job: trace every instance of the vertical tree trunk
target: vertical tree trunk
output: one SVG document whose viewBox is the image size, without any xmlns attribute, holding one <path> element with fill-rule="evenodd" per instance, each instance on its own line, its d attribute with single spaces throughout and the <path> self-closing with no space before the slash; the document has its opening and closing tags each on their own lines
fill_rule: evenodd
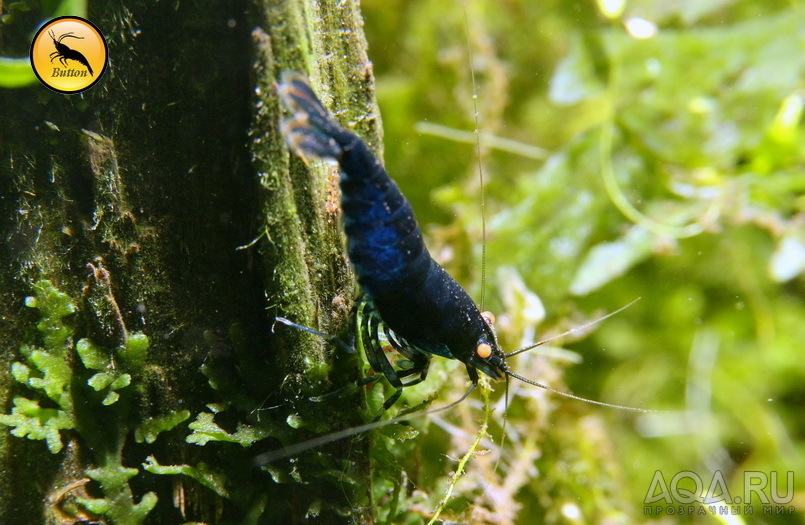
<svg viewBox="0 0 805 525">
<path fill-rule="evenodd" d="M 2 93 L 3 124 L 0 132 L 0 223 L 6 243 L 0 254 L 0 410 L 0 480 L 0 523 L 68 523 L 84 517 L 112 523 L 270 523 L 349 514 L 357 521 L 372 521 L 366 453 L 349 446 L 331 447 L 310 461 L 258 469 L 250 463 L 255 454 L 304 438 L 307 429 L 319 432 L 359 420 L 354 397 L 334 397 L 315 405 L 307 399 L 330 389 L 331 358 L 320 338 L 272 327 L 272 317 L 280 314 L 336 334 L 345 328 L 354 291 L 341 237 L 332 171 L 310 171 L 289 156 L 276 126 L 281 113 L 271 84 L 284 68 L 308 72 L 327 103 L 350 111 L 342 119 L 377 146 L 379 122 L 357 2 L 217 1 L 92 4 L 87 15 L 108 39 L 111 64 L 105 78 L 84 95 L 57 95 L 38 85 Z M 54 379 L 57 369 L 70 372 L 63 381 Z M 36 420 L 43 424 L 41 437 L 32 432 Z M 352 360 L 340 365 L 356 373 Z M 339 454 L 350 455 L 349 469 Z"/>
</svg>

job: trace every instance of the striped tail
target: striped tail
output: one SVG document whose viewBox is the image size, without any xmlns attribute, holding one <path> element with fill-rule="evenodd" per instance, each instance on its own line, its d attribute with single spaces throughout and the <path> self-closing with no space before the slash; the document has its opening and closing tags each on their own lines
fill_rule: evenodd
<svg viewBox="0 0 805 525">
<path fill-rule="evenodd" d="M 281 81 L 276 90 L 283 102 L 293 114 L 293 118 L 282 120 L 281 130 L 289 146 L 294 152 L 305 160 L 314 159 L 325 159 L 340 160 L 342 153 L 342 147 L 336 139 L 342 137 L 345 132 L 338 124 L 333 121 L 311 88 L 306 77 L 297 72 L 291 71 L 284 71 L 281 76 Z"/>
</svg>

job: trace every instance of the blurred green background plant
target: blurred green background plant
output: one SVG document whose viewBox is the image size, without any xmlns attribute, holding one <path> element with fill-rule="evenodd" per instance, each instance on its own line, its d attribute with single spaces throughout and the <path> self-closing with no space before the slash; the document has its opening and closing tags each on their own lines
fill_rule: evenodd
<svg viewBox="0 0 805 525">
<path fill-rule="evenodd" d="M 547 521 L 584 522 L 651 520 L 642 507 L 656 470 L 668 481 L 679 471 L 695 471 L 708 487 L 715 471 L 722 472 L 733 497 L 743 495 L 744 471 L 795 473 L 794 514 L 762 517 L 769 522 L 801 522 L 803 507 L 803 377 L 805 234 L 805 153 L 802 112 L 805 105 L 805 13 L 800 2 L 720 0 L 670 3 L 646 0 L 632 2 L 364 0 L 363 7 L 384 126 L 386 166 L 411 201 L 437 258 L 479 299 L 481 247 L 480 199 L 473 104 L 477 101 L 487 208 L 485 307 L 497 313 L 500 337 L 509 350 L 609 312 L 641 296 L 642 300 L 603 324 L 585 341 L 516 357 L 512 367 L 528 377 L 546 382 L 599 401 L 670 411 L 640 416 L 581 404 L 513 383 L 501 459 L 475 458 L 452 507 L 453 518 L 495 522 L 522 521 L 540 515 L 548 502 L 563 515 L 541 515 Z M 480 413 L 467 406 L 430 423 L 406 466 L 426 493 L 443 480 L 479 428 Z M 438 389 L 443 400 L 456 398 L 467 385 L 463 367 L 436 359 L 438 369 L 420 390 Z M 622 472 L 595 473 L 598 458 L 616 456 Z M 501 445 L 503 404 L 496 400 L 495 446 Z M 576 477 L 578 493 L 554 492 L 564 479 Z M 443 446 L 445 431 L 453 437 L 450 448 Z M 575 447 L 578 458 L 563 457 Z M 659 519 L 680 519 L 662 512 Z"/>
</svg>

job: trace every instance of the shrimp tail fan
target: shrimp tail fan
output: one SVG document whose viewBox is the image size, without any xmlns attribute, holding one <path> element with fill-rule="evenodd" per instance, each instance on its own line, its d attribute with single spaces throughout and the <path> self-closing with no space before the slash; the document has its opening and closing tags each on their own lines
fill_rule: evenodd
<svg viewBox="0 0 805 525">
<path fill-rule="evenodd" d="M 345 131 L 332 120 L 310 86 L 306 77 L 297 72 L 287 71 L 282 73 L 281 82 L 277 89 L 279 95 L 285 104 L 293 113 L 293 117 L 282 122 L 281 130 L 290 148 L 304 159 L 329 159 L 338 160 L 342 153 L 342 148 L 336 138 L 341 136 Z"/>
</svg>

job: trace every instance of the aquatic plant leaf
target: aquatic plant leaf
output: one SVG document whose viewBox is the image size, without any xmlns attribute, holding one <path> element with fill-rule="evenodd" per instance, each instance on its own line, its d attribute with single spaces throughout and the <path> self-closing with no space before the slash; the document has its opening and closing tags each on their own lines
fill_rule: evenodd
<svg viewBox="0 0 805 525">
<path fill-rule="evenodd" d="M 202 412 L 195 418 L 197 419 L 188 426 L 194 432 L 186 438 L 186 442 L 203 446 L 212 441 L 219 441 L 237 443 L 245 447 L 268 436 L 269 432 L 265 429 L 257 428 L 239 423 L 237 429 L 234 433 L 229 433 L 224 430 L 214 422 L 214 415 L 210 413 Z"/>
<path fill-rule="evenodd" d="M 148 419 L 142 422 L 134 431 L 134 438 L 137 443 L 153 443 L 161 432 L 167 431 L 172 429 L 189 418 L 191 414 L 188 410 L 181 410 Z"/>
<path fill-rule="evenodd" d="M 103 370 L 110 366 L 111 362 L 109 357 L 102 347 L 98 346 L 88 339 L 85 338 L 78 341 L 76 345 L 76 350 L 83 364 L 87 369 L 94 370 Z"/>
<path fill-rule="evenodd" d="M 202 485 L 212 490 L 222 497 L 229 498 L 230 495 L 226 488 L 227 480 L 225 475 L 220 472 L 215 472 L 202 462 L 194 467 L 186 464 L 178 465 L 160 465 L 154 456 L 149 456 L 143 466 L 146 471 L 153 474 L 168 475 L 185 475 L 195 480 Z"/>
<path fill-rule="evenodd" d="M 17 437 L 24 437 L 35 440 L 45 440 L 50 452 L 55 454 L 60 451 L 63 445 L 59 431 L 74 428 L 74 421 L 68 414 L 61 410 L 50 408 L 42 408 L 37 401 L 21 397 L 14 397 L 11 414 L 0 414 L 0 424 L 12 427 L 10 433 Z"/>
</svg>

